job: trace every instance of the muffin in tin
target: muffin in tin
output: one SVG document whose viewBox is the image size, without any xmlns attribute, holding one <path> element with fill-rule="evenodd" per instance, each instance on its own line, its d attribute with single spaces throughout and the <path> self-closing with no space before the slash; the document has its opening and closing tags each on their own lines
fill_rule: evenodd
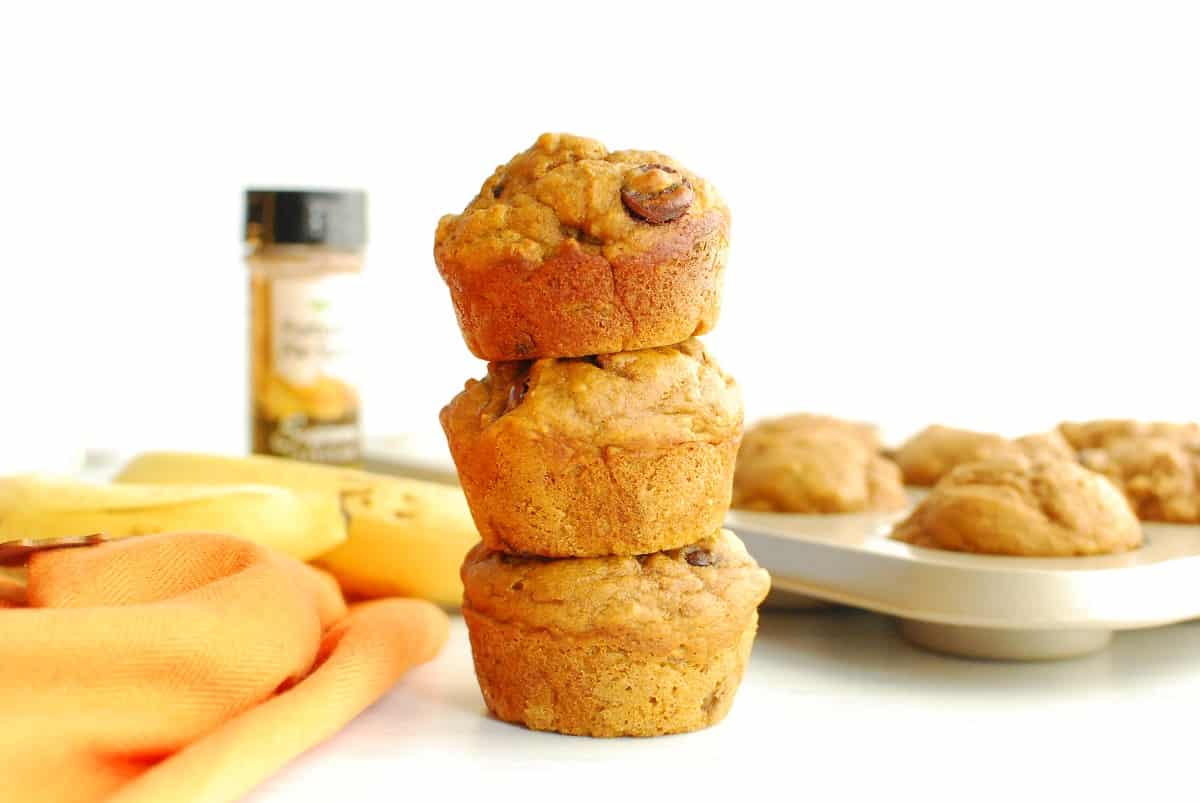
<svg viewBox="0 0 1200 803">
<path fill-rule="evenodd" d="M 903 509 L 907 503 L 899 467 L 878 453 L 880 446 L 876 431 L 872 425 L 820 416 L 799 414 L 760 422 L 746 432 L 736 463 L 733 502 L 735 508 L 759 511 L 805 513 L 889 512 Z"/>
<path fill-rule="evenodd" d="M 492 363 L 484 380 L 473 381 L 441 411 L 441 420 L 462 485 L 484 544 L 493 550 L 553 557 L 644 554 L 689 544 L 720 528 L 730 501 L 735 456 L 742 436 L 742 403 L 738 387 L 707 354 L 698 340 L 692 339 L 674 346 L 584 358 Z"/>
<path fill-rule="evenodd" d="M 497 169 L 462 213 L 441 218 L 435 237 L 435 261 L 449 289 L 466 344 L 476 356 L 491 361 L 583 356 L 669 345 L 711 330 L 718 317 L 730 222 L 729 210 L 711 184 L 662 153 L 632 150 L 610 152 L 598 141 L 566 134 L 544 134 L 528 149 Z"/>
<path fill-rule="evenodd" d="M 1026 457 L 1037 460 L 1052 459 L 1074 459 L 1074 454 L 1068 442 L 1057 432 L 1037 433 L 1024 436 L 1013 440 L 997 434 L 937 425 L 932 425 L 913 436 L 896 451 L 895 458 L 907 484 L 918 486 L 932 486 L 958 466 L 985 459 Z"/>
<path fill-rule="evenodd" d="M 843 439 L 856 441 L 872 452 L 884 452 L 884 447 L 877 426 L 869 422 L 846 419 L 819 413 L 793 413 L 787 415 L 759 420 L 753 425 L 753 431 L 757 433 L 756 437 L 769 438 L 787 438 L 812 435 L 828 435 Z"/>
<path fill-rule="evenodd" d="M 1016 438 L 1014 442 L 1025 456 L 1035 460 L 1063 460 L 1074 461 L 1077 456 L 1072 446 L 1058 430 L 1051 430 L 1046 432 L 1033 433 Z"/>
<path fill-rule="evenodd" d="M 648 736 L 697 730 L 719 722 L 728 712 L 747 663 L 757 625 L 757 608 L 769 589 L 769 579 L 731 532 L 721 531 L 686 547 L 643 556 L 618 556 L 558 560 L 508 555 L 479 544 L 463 562 L 464 616 L 468 626 L 477 677 L 488 708 L 500 719 L 536 729 L 591 736 Z"/>
<path fill-rule="evenodd" d="M 1058 430 L 1075 450 L 1080 451 L 1087 449 L 1105 448 L 1115 442 L 1137 439 L 1155 438 L 1174 442 L 1195 449 L 1200 449 L 1200 422 L 1186 422 L 1146 421 L 1130 419 L 1100 419 L 1080 422 L 1065 421 L 1059 424 Z"/>
<path fill-rule="evenodd" d="M 914 545 L 956 551 L 1015 556 L 1062 557 L 1119 553 L 1139 547 L 1143 538 L 1139 523 L 1122 494 L 1108 479 L 1068 460 L 1036 460 L 1020 456 L 985 460 L 959 466 L 942 479 L 908 517 L 894 528 L 893 537 Z"/>
<path fill-rule="evenodd" d="M 1169 437 L 1127 437 L 1107 440 L 1104 448 L 1085 449 L 1080 454 L 1080 460 L 1085 467 L 1105 475 L 1124 492 L 1139 519 L 1146 521 L 1200 524 L 1200 446 L 1191 446 Z"/>
</svg>

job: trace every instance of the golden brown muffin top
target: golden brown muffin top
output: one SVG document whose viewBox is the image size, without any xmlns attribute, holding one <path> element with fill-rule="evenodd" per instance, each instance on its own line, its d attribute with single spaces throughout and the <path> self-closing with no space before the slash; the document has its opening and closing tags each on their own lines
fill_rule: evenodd
<svg viewBox="0 0 1200 803">
<path fill-rule="evenodd" d="M 1138 547 L 1142 539 L 1140 527 L 1123 495 L 1108 479 L 1067 460 L 1036 461 L 1021 456 L 982 461 L 959 466 L 940 481 L 907 519 L 896 526 L 892 537 L 919 546 L 967 552 L 1021 556 L 1078 556 L 1122 552 Z"/>
<path fill-rule="evenodd" d="M 611 637 L 647 649 L 668 652 L 682 648 L 703 652 L 707 645 L 725 645 L 745 628 L 749 618 L 767 593 L 771 581 L 733 533 L 723 530 L 694 545 L 643 556 L 614 556 L 568 559 L 550 559 L 493 552 L 480 543 L 469 553 L 462 567 L 466 606 L 497 620 L 569 635 Z"/>
<path fill-rule="evenodd" d="M 580 358 L 491 363 L 485 379 L 468 381 L 464 390 L 442 411 L 449 427 L 486 433 L 515 428 L 604 446 L 651 447 L 690 442 L 723 442 L 742 433 L 742 401 L 735 381 L 721 370 L 695 338 L 673 346 Z"/>
<path fill-rule="evenodd" d="M 439 264 L 484 265 L 512 258 L 539 264 L 568 239 L 575 239 L 585 251 L 598 252 L 609 261 L 648 250 L 672 225 L 716 211 L 727 218 L 729 212 L 713 186 L 666 155 L 652 151 L 629 150 L 610 152 L 598 141 L 573 135 L 547 133 L 539 137 L 532 147 L 497 168 L 462 214 L 441 217 L 435 237 L 435 256 Z"/>
<path fill-rule="evenodd" d="M 857 441 L 872 451 L 879 451 L 883 448 L 878 429 L 875 425 L 867 422 L 848 420 L 824 414 L 808 413 L 796 413 L 758 421 L 747 433 L 747 441 L 751 439 L 752 434 L 755 441 L 770 442 L 794 437 L 805 438 L 811 434 L 828 433 Z"/>
<path fill-rule="evenodd" d="M 801 414 L 760 422 L 746 432 L 737 460 L 734 484 L 733 506 L 741 509 L 801 513 L 828 513 L 901 510 L 907 503 L 899 469 L 895 464 L 878 454 L 878 437 L 872 425 L 820 416 Z"/>
<path fill-rule="evenodd" d="M 914 485 L 929 486 L 934 484 L 957 466 L 991 457 L 1017 456 L 1021 451 L 1009 439 L 997 434 L 980 432 L 938 425 L 931 425 L 910 438 L 896 452 L 895 459 L 903 472 L 905 481 Z"/>
<path fill-rule="evenodd" d="M 1106 447 L 1110 442 L 1132 438 L 1165 438 L 1181 443 L 1200 447 L 1200 424 L 1193 422 L 1180 422 L 1142 421 L 1130 419 L 1102 419 L 1084 422 L 1060 422 L 1058 429 L 1075 450 L 1080 450 Z"/>
<path fill-rule="evenodd" d="M 1108 440 L 1105 449 L 1086 449 L 1079 453 L 1084 466 L 1107 476 L 1124 491 L 1139 518 L 1148 521 L 1187 523 L 1200 523 L 1200 446 L 1189 446 L 1167 437 L 1148 437 L 1144 438 L 1116 438 Z"/>
<path fill-rule="evenodd" d="M 1016 438 L 1015 443 L 1027 457 L 1037 460 L 1062 459 L 1072 461 L 1076 459 L 1075 451 L 1061 433 L 1056 430 L 1047 432 L 1030 434 Z"/>
<path fill-rule="evenodd" d="M 931 486 L 958 466 L 984 459 L 1028 457 L 1034 459 L 1076 459 L 1068 442 L 1057 432 L 1034 433 L 1011 440 L 998 434 L 968 430 L 938 425 L 932 425 L 913 436 L 900 447 L 894 458 L 901 468 L 907 483 L 920 486 Z"/>
</svg>

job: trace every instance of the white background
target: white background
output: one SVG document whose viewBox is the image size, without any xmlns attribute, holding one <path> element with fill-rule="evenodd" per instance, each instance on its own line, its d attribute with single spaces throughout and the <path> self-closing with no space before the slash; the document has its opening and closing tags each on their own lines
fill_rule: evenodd
<svg viewBox="0 0 1200 803">
<path fill-rule="evenodd" d="M 1196 416 L 1195 278 L 1200 261 L 1200 32 L 1193 3 L 947 3 L 661 4 L 638 3 L 334 4 L 12 4 L 0 13 L 0 232 L 0 430 L 7 455 L 55 445 L 243 449 L 246 429 L 245 273 L 240 260 L 241 189 L 248 184 L 354 185 L 372 196 L 365 418 L 372 433 L 431 430 L 439 407 L 482 368 L 464 348 L 431 256 L 435 220 L 466 205 L 490 171 L 547 129 L 588 134 L 616 147 L 649 147 L 669 152 L 717 184 L 734 210 L 734 232 L 724 315 L 709 345 L 744 387 L 750 417 L 806 408 L 876 419 L 896 438 L 933 419 L 1016 433 L 1070 416 L 1135 415 L 1188 418 Z"/>
</svg>

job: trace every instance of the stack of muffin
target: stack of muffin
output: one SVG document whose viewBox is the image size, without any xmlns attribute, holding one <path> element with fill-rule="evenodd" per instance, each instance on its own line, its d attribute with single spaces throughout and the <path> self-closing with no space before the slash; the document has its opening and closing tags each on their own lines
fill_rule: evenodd
<svg viewBox="0 0 1200 803">
<path fill-rule="evenodd" d="M 592 736 L 653 735 L 700 729 L 721 719 L 728 710 L 748 659 L 768 579 L 734 535 L 720 528 L 730 501 L 734 461 L 743 431 L 740 392 L 693 337 L 712 329 L 718 315 L 730 214 L 712 186 L 659 152 L 607 151 L 598 141 L 549 133 L 493 173 L 464 212 L 439 221 L 434 256 L 450 291 L 467 346 L 489 364 L 487 377 L 473 381 L 442 411 L 441 421 L 482 541 L 463 562 L 464 612 L 484 701 L 497 717 L 537 729 Z"/>
</svg>

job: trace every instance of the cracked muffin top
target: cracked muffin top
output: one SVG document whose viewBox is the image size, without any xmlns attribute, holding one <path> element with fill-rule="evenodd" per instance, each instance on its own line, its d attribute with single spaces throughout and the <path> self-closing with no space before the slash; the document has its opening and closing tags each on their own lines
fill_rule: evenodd
<svg viewBox="0 0 1200 803">
<path fill-rule="evenodd" d="M 1141 545 L 1141 528 L 1123 495 L 1109 480 L 1073 462 L 1062 460 L 1039 461 L 1020 456 L 987 460 L 959 466 L 939 482 L 908 518 L 894 528 L 893 538 L 918 546 L 987 554 L 1052 557 L 1081 556 L 1123 552 Z"/>
<path fill-rule="evenodd" d="M 650 649 L 702 648 L 710 638 L 714 645 L 727 644 L 730 637 L 740 632 L 769 589 L 770 580 L 733 533 L 722 529 L 710 537 L 686 547 L 640 556 L 614 556 L 568 559 L 550 559 L 494 552 L 479 544 L 468 555 L 462 567 L 466 606 L 495 620 L 572 635 L 617 637 Z"/>
<path fill-rule="evenodd" d="M 737 385 L 708 355 L 699 340 L 692 339 L 673 346 L 579 358 L 491 363 L 485 379 L 468 381 L 465 388 L 441 413 L 446 427 L 465 432 L 520 428 L 529 433 L 601 446 L 643 448 L 690 442 L 722 442 L 742 434 L 742 401 Z"/>
<path fill-rule="evenodd" d="M 599 253 L 610 261 L 653 249 L 666 232 L 712 213 L 727 221 L 729 213 L 714 187 L 666 155 L 652 151 L 629 150 L 610 152 L 596 140 L 567 134 L 546 134 L 539 137 L 533 146 L 497 168 L 462 214 L 441 217 L 435 237 L 435 255 L 439 264 L 485 266 L 514 257 L 538 265 L 568 240 L 575 239 L 583 250 Z"/>
<path fill-rule="evenodd" d="M 907 503 L 900 472 L 894 463 L 878 454 L 879 442 L 875 428 L 868 424 L 840 420 L 829 417 L 801 414 L 760 422 L 747 431 L 738 455 L 734 483 L 733 507 L 749 510 L 806 513 L 833 513 L 901 510 Z"/>
<path fill-rule="evenodd" d="M 476 356 L 491 361 L 578 357 L 671 345 L 711 330 L 718 321 L 729 240 L 730 212 L 711 185 L 669 157 L 653 151 L 609 151 L 597 141 L 565 134 L 544 134 L 532 146 L 496 170 L 461 214 L 442 217 L 435 233 L 434 254 L 440 276 L 446 283 L 466 345 Z"/>
<path fill-rule="evenodd" d="M 1185 523 L 1200 523 L 1200 447 L 1187 445 L 1166 437 L 1110 439 L 1104 448 L 1086 449 L 1080 453 L 1080 460 L 1085 467 L 1109 477 L 1124 492 L 1139 518 L 1146 521 Z"/>
</svg>

